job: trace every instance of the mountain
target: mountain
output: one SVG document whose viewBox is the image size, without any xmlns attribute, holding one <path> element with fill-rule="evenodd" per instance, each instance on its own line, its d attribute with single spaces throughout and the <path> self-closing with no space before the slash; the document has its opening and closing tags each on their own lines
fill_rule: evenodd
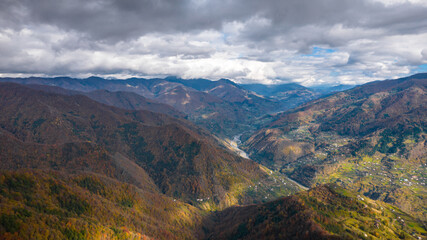
<svg viewBox="0 0 427 240">
<path fill-rule="evenodd" d="M 235 103 L 226 101 L 218 97 L 208 93 L 199 91 L 195 91 L 181 86 L 179 86 L 157 96 L 156 100 L 170 105 L 178 110 L 188 114 L 189 115 L 189 119 L 200 126 L 204 127 L 214 133 L 223 137 L 231 137 L 245 131 L 253 129 L 250 124 L 252 119 L 259 115 L 262 115 L 263 110 L 260 110 L 256 107 L 244 108 L 245 103 Z"/>
<path fill-rule="evenodd" d="M 295 83 L 288 83 L 286 84 L 269 85 L 259 84 L 246 84 L 240 85 L 244 88 L 260 95 L 278 100 L 281 104 L 281 109 L 282 111 L 291 109 L 309 101 L 320 97 L 320 94 L 310 89 Z"/>
<path fill-rule="evenodd" d="M 241 86 L 246 89 L 252 91 L 256 93 L 264 96 L 277 97 L 282 93 L 285 92 L 299 90 L 306 90 L 307 88 L 298 84 L 294 83 L 288 83 L 286 84 L 269 85 L 259 84 L 242 84 Z"/>
<path fill-rule="evenodd" d="M 326 95 L 351 89 L 357 86 L 358 85 L 353 85 L 341 84 L 336 86 L 322 85 L 314 86 L 310 87 L 311 90 L 317 93 L 322 95 Z"/>
<path fill-rule="evenodd" d="M 272 122 L 256 133 L 246 141 L 246 148 L 252 158 L 274 169 L 279 169 L 295 180 L 306 186 L 311 186 L 327 182 L 335 182 L 349 189 L 357 190 L 367 196 L 394 204 L 422 219 L 427 219 L 427 210 L 424 202 L 427 192 L 424 175 L 427 157 L 426 144 L 427 94 L 426 96 L 427 74 L 420 74 L 409 77 L 393 80 L 372 82 L 355 88 L 313 101 L 295 109 L 275 116 Z"/>
<path fill-rule="evenodd" d="M 333 184 L 317 186 L 311 190 L 263 204 L 229 208 L 213 215 L 209 221 L 205 221 L 207 239 L 339 239 L 424 239 L 427 233 L 422 223 L 416 219 L 388 204 L 362 197 Z"/>
<path fill-rule="evenodd" d="M 274 185 L 268 175 L 253 161 L 239 157 L 218 144 L 217 140 L 211 137 L 208 133 L 185 120 L 172 118 L 166 115 L 145 111 L 130 111 L 101 104 L 81 95 L 66 96 L 32 89 L 17 84 L 3 83 L 0 86 L 0 109 L 2 113 L 0 117 L 1 168 L 12 170 L 23 168 L 54 169 L 64 171 L 88 171 L 97 173 L 142 187 L 150 189 L 195 204 L 201 204 L 209 208 L 221 208 L 239 202 L 252 202 L 265 197 L 255 194 L 248 196 L 244 190 L 256 182 L 260 184 L 260 188 L 271 189 Z M 278 185 L 273 192 L 289 193 L 296 190 L 283 185 Z M 196 201 L 203 198 L 203 202 Z"/>
<path fill-rule="evenodd" d="M 262 104 L 271 103 L 271 100 L 260 97 L 247 90 L 242 86 L 235 83 L 227 79 L 221 79 L 217 81 L 213 81 L 201 79 L 196 79 L 184 80 L 175 80 L 186 86 L 190 87 L 199 91 L 205 92 L 229 102 L 238 103 L 242 103 L 246 102 L 249 104 Z"/>
<path fill-rule="evenodd" d="M 89 92 L 84 92 L 69 90 L 54 86 L 29 84 L 27 86 L 33 89 L 40 90 L 47 92 L 60 94 L 65 95 L 84 95 L 98 102 L 108 105 L 130 110 L 145 110 L 160 113 L 166 114 L 176 118 L 186 118 L 187 116 L 183 113 L 175 109 L 169 105 L 158 102 L 144 97 L 135 93 L 129 92 L 111 92 L 107 90 L 97 90 Z"/>
<path fill-rule="evenodd" d="M 168 105 L 127 92 L 113 92 L 93 89 L 101 86 L 103 79 L 89 79 L 85 91 L 65 89 L 53 86 L 20 85 L 13 83 L 0 83 L 0 218 L 0 239 L 273 239 L 329 239 L 380 238 L 384 239 L 425 238 L 427 233 L 423 217 L 424 181 L 424 145 L 420 145 L 424 132 L 416 130 L 404 140 L 405 151 L 398 144 L 394 150 L 394 131 L 387 135 L 391 140 L 378 148 L 371 148 L 361 140 L 378 140 L 384 130 L 377 128 L 371 133 L 360 132 L 360 136 L 348 140 L 349 145 L 335 146 L 331 138 L 324 140 L 328 154 L 319 165 L 314 165 L 313 178 L 305 177 L 307 163 L 305 158 L 298 158 L 284 168 L 270 169 L 235 154 L 239 137 L 233 138 L 234 142 L 226 143 L 180 116 L 175 118 L 161 112 L 180 114 Z M 239 104 L 238 99 L 229 98 L 226 93 L 240 90 L 227 86 L 222 87 L 225 91 L 215 91 L 222 83 L 202 91 L 176 82 L 153 79 L 134 89 L 147 89 L 154 97 L 170 93 L 178 98 L 197 95 L 232 104 Z M 359 129 L 356 119 L 351 119 L 351 129 L 342 128 L 332 115 L 321 116 L 342 132 L 332 135 L 328 125 L 321 127 L 321 123 L 315 123 L 314 137 L 293 139 L 308 144 L 333 136 L 341 142 Z M 386 88 L 390 95 L 408 91 L 417 93 L 408 106 L 423 101 L 423 79 L 409 78 Z M 296 110 L 265 117 L 262 121 L 275 118 L 268 126 L 271 134 L 286 129 L 285 124 L 300 124 L 304 122 L 281 121 L 286 115 L 294 112 L 298 118 L 305 115 L 296 113 L 320 100 L 316 100 Z M 402 116 L 407 127 L 389 124 L 386 129 L 406 132 L 424 123 L 413 119 L 418 113 L 407 110 Z M 380 185 L 379 178 L 368 174 L 384 174 L 386 166 L 390 174 L 399 174 L 400 185 Z M 313 186 L 327 181 L 339 184 L 320 185 L 308 191 L 290 195 L 304 189 L 284 174 L 302 183 L 313 182 Z M 327 166 L 325 159 L 348 154 L 355 154 Z M 372 94 L 372 87 L 353 94 L 362 96 Z M 387 156 L 381 166 L 377 159 L 379 152 Z M 370 169 L 357 179 L 353 175 L 362 169 Z M 135 108 L 149 109 L 153 106 L 158 112 L 126 109 Z M 390 109 L 389 117 L 401 121 Z M 327 110 L 316 112 L 339 111 L 328 106 Z M 280 142 L 288 136 L 275 136 Z M 298 127 L 293 136 L 303 133 Z M 369 155 L 369 149 L 376 149 L 374 155 Z M 63 85 L 70 84 L 67 79 L 62 79 Z M 325 145 L 315 145 L 317 151 Z M 401 206 L 410 216 L 395 206 Z M 344 109 L 338 114 L 345 115 Z"/>
<path fill-rule="evenodd" d="M 356 85 L 344 85 L 344 84 L 335 86 L 323 85 L 316 86 L 310 87 L 305 87 L 296 83 L 287 83 L 285 84 L 266 85 L 262 84 L 245 84 L 239 85 L 243 88 L 253 92 L 262 96 L 268 97 L 274 99 L 279 100 L 282 105 L 281 107 L 282 111 L 291 109 L 297 107 L 302 104 L 321 97 L 327 95 L 334 93 L 344 91 L 356 87 Z"/>
<path fill-rule="evenodd" d="M 160 113 L 166 114 L 176 118 L 184 118 L 187 116 L 185 114 L 177 110 L 169 105 L 165 104 L 149 99 L 137 94 L 130 92 L 112 92 L 105 90 L 97 90 L 84 94 L 94 100 L 98 102 L 113 106 L 120 108 L 132 110 L 145 110 Z"/>
<path fill-rule="evenodd" d="M 163 79 L 152 79 L 132 78 L 124 80 L 110 80 L 94 77 L 83 79 L 75 79 L 66 77 L 48 78 L 32 78 L 1 78 L 0 82 L 13 82 L 22 84 L 55 86 L 74 91 L 80 92 L 94 99 L 110 105 L 132 109 L 140 109 L 137 102 L 146 102 L 150 99 L 160 103 L 167 104 L 179 111 L 188 115 L 188 119 L 223 138 L 229 138 L 247 132 L 252 132 L 262 123 L 259 119 L 266 114 L 275 113 L 289 109 L 316 97 L 307 89 L 301 86 L 299 90 L 292 90 L 280 93 L 278 100 L 269 96 L 265 97 L 251 91 L 229 80 L 223 79 L 216 81 L 201 79 L 191 79 L 187 80 L 171 77 Z M 102 90 L 113 92 L 130 92 L 139 95 L 147 99 L 139 99 L 135 96 L 129 95 L 123 97 L 124 93 L 114 96 L 110 92 L 107 100 L 105 94 L 100 100 L 101 95 L 100 91 L 95 97 L 93 91 Z M 155 107 L 148 108 L 145 104 L 143 110 L 149 110 L 158 109 Z M 168 111 L 174 116 L 180 116 L 176 113 Z M 160 107 L 165 110 L 160 112 L 167 113 L 166 108 Z M 128 99 L 131 103 L 125 103 Z"/>
<path fill-rule="evenodd" d="M 223 85 L 231 85 L 237 87 L 239 87 L 239 85 L 227 79 L 221 79 L 217 81 L 213 81 L 206 79 L 183 79 L 171 76 L 170 77 L 166 77 L 164 80 L 171 82 L 174 82 L 182 84 L 185 86 L 192 88 L 199 91 L 206 91 L 217 87 Z"/>
<path fill-rule="evenodd" d="M 263 98 L 243 89 L 236 84 L 228 80 L 211 81 L 205 80 L 206 84 L 194 84 L 199 80 L 179 80 L 186 86 L 179 86 L 158 96 L 155 98 L 164 103 L 171 105 L 177 109 L 188 114 L 191 120 L 197 124 L 206 128 L 217 135 L 230 138 L 243 132 L 255 130 L 257 119 L 267 113 L 274 112 L 280 109 L 280 103 L 270 99 Z M 197 92 L 192 88 L 188 87 L 197 87 Z"/>
<path fill-rule="evenodd" d="M 202 221 L 202 214 L 200 210 L 190 205 L 155 192 L 144 191 L 134 186 L 97 174 L 90 173 L 70 174 L 58 171 L 46 170 L 29 170 L 7 171 L 2 170 L 0 180 L 0 239 L 130 239 L 196 239 L 199 226 Z"/>
<path fill-rule="evenodd" d="M 1 171 L 0 184 L 0 239 L 44 239 L 48 238 L 61 239 L 367 239 L 371 238 L 390 239 L 416 239 L 426 237 L 427 233 L 422 223 L 389 204 L 364 198 L 334 185 L 323 185 L 306 192 L 261 204 L 227 208 L 226 210 L 207 213 L 193 206 L 157 193 L 142 190 L 133 185 L 121 182 L 98 174 L 88 173 L 71 174 L 61 171 L 29 169 L 13 171 Z"/>
</svg>

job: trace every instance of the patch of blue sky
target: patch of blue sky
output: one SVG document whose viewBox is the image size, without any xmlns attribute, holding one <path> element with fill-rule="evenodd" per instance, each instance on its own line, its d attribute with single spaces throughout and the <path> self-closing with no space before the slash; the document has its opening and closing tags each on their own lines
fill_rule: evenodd
<svg viewBox="0 0 427 240">
<path fill-rule="evenodd" d="M 421 65 L 420 65 L 415 68 L 410 72 L 414 73 L 427 73 L 427 64 L 423 64 Z"/>
<path fill-rule="evenodd" d="M 310 54 L 305 54 L 304 56 L 320 57 L 324 57 L 329 54 L 336 52 L 337 50 L 329 48 L 325 48 L 314 46 L 312 49 L 312 53 Z"/>
</svg>

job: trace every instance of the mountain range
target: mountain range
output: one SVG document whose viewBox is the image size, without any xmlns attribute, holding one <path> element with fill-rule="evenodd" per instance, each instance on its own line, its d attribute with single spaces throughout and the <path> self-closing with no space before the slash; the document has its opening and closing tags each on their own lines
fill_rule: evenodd
<svg viewBox="0 0 427 240">
<path fill-rule="evenodd" d="M 426 87 L 427 83 L 427 74 L 419 74 L 405 78 L 373 82 L 311 102 L 292 110 L 275 115 L 270 123 L 253 135 L 245 143 L 247 150 L 252 158 L 274 169 L 279 169 L 284 173 L 306 186 L 311 186 L 327 182 L 335 182 L 349 189 L 356 190 L 372 198 L 395 204 L 405 210 L 425 220 L 427 211 L 425 203 L 426 189 L 425 169 L 427 157 L 426 147 L 427 105 Z"/>
<path fill-rule="evenodd" d="M 252 161 L 237 156 L 220 144 L 206 131 L 183 119 L 172 118 L 167 115 L 146 111 L 133 111 L 121 109 L 102 104 L 81 95 L 68 96 L 45 92 L 10 83 L 1 83 L 0 88 L 2 103 L 0 107 L 3 114 L 0 118 L 2 145 L 2 169 L 30 168 L 97 172 L 141 187 L 149 187 L 162 193 L 194 203 L 199 199 L 210 197 L 209 206 L 224 206 L 246 196 L 241 195 L 240 188 L 265 180 L 268 176 Z"/>
<path fill-rule="evenodd" d="M 224 79 L 213 81 L 202 79 L 184 80 L 179 78 L 110 80 L 94 77 L 85 79 L 61 78 L 0 78 L 0 239 L 308 239 L 421 239 L 427 237 L 425 200 L 426 194 L 426 92 L 427 74 L 419 74 L 405 78 L 373 82 L 359 86 L 342 86 L 319 88 L 308 88 L 295 84 L 270 85 L 240 84 Z"/>
<path fill-rule="evenodd" d="M 322 93 L 296 84 L 270 85 L 240 85 L 225 79 L 214 81 L 203 79 L 195 79 L 185 80 L 174 77 L 169 77 L 162 79 L 153 79 L 133 78 L 122 80 L 109 80 L 96 77 L 92 77 L 85 79 L 77 79 L 65 77 L 49 78 L 42 78 L 33 77 L 29 78 L 0 78 L 0 82 L 12 82 L 29 85 L 54 86 L 73 91 L 66 94 L 83 94 L 107 104 L 132 110 L 139 110 L 138 101 L 148 102 L 139 98 L 144 97 L 158 103 L 166 104 L 187 115 L 188 119 L 217 135 L 230 138 L 243 132 L 252 132 L 265 122 L 258 120 L 266 114 L 275 113 L 290 109 L 308 101 L 316 99 L 329 91 L 324 89 Z M 121 92 L 121 96 L 102 96 L 101 92 L 95 93 L 96 90 L 115 92 Z M 158 109 L 155 107 L 144 110 Z M 132 93 L 139 95 L 139 96 L 129 94 Z"/>
</svg>

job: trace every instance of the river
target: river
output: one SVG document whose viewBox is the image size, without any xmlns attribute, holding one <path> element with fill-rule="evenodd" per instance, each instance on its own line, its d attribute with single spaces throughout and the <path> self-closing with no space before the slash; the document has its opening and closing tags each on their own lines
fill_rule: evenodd
<svg viewBox="0 0 427 240">
<path fill-rule="evenodd" d="M 241 157 L 249 159 L 248 155 L 246 152 L 239 148 L 242 142 L 241 142 L 240 138 L 242 134 L 240 134 L 233 137 L 233 140 L 229 140 L 229 143 L 233 151 L 237 153 Z M 289 181 L 293 183 L 303 190 L 307 190 L 310 189 L 302 185 L 294 180 L 289 178 L 285 175 L 283 173 L 283 177 L 284 177 Z"/>
<path fill-rule="evenodd" d="M 240 134 L 235 136 L 232 138 L 234 139 L 229 141 L 230 147 L 240 156 L 244 158 L 250 159 L 249 158 L 246 152 L 240 149 L 239 146 L 241 145 L 241 141 L 240 138 L 242 134 Z"/>
</svg>

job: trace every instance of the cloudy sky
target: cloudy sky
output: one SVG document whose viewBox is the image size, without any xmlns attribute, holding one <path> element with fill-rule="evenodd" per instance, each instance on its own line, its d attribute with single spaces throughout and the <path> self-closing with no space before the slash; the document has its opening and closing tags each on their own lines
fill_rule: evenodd
<svg viewBox="0 0 427 240">
<path fill-rule="evenodd" d="M 86 77 L 92 75 L 117 78 L 134 77 L 158 77 L 173 75 L 185 78 L 202 78 L 213 79 L 228 78 L 238 82 L 250 83 L 257 82 L 263 83 L 298 82 L 305 85 L 330 84 L 358 84 L 374 80 L 399 77 L 418 72 L 427 72 L 427 0 L 121 0 L 0 0 L 0 76 L 61 76 Z"/>
</svg>

